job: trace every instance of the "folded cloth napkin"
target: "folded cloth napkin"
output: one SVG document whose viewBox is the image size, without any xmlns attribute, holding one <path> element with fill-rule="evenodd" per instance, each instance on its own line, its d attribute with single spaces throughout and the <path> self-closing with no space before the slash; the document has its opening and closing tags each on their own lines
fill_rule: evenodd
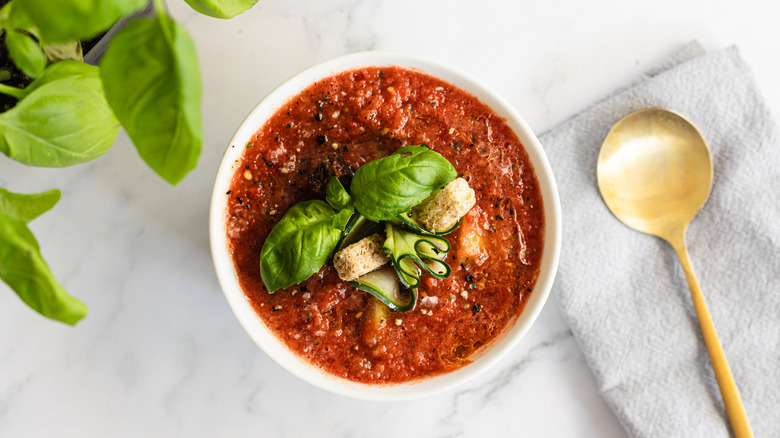
<svg viewBox="0 0 780 438">
<path fill-rule="evenodd" d="M 750 72 L 735 47 L 705 54 L 697 43 L 691 43 L 665 66 L 541 136 L 559 185 L 563 214 L 563 246 L 554 294 L 593 372 L 601 392 L 631 437 L 727 437 L 731 431 L 698 324 L 683 271 L 672 248 L 662 240 L 633 230 L 616 220 L 600 198 L 595 172 L 600 145 L 611 126 L 626 113 L 646 107 L 666 107 L 684 114 L 697 125 L 709 144 L 714 164 L 714 183 L 711 195 L 688 229 L 686 240 L 691 259 L 756 437 L 780 437 L 780 206 L 780 129 L 757 89 Z"/>
</svg>

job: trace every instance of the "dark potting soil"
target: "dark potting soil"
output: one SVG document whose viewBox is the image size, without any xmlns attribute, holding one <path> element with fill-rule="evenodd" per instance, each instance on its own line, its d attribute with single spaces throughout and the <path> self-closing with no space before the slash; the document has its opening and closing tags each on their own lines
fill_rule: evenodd
<svg viewBox="0 0 780 438">
<path fill-rule="evenodd" d="M 19 88 L 24 88 L 32 82 L 32 79 L 17 69 L 11 60 L 6 46 L 4 38 L 0 38 L 0 81 L 4 84 Z M 5 112 L 16 104 L 17 99 L 13 97 L 4 94 L 0 94 L 0 113 Z M 10 1 L 11 0 L 0 0 L 0 8 Z M 9 75 L 11 77 L 6 80 L 1 80 Z"/>
<path fill-rule="evenodd" d="M 5 42 L 4 38 L 0 38 L 0 83 L 18 88 L 24 88 L 30 84 L 33 79 L 21 72 L 14 64 L 10 58 Z M 12 108 L 17 102 L 17 98 L 0 93 L 0 113 L 4 112 Z M 87 54 L 105 34 L 101 34 L 89 40 L 82 41 L 82 52 Z M 0 8 L 1 8 L 12 0 L 0 0 Z M 3 79 L 10 76 L 10 79 Z"/>
</svg>

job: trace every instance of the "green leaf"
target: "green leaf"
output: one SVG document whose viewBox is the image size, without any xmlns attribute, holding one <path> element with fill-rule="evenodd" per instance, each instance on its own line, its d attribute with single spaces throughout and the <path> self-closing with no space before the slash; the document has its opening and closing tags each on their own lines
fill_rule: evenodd
<svg viewBox="0 0 780 438">
<path fill-rule="evenodd" d="M 113 145 L 118 129 L 118 123 L 105 99 L 96 67 L 73 61 L 62 61 L 51 65 L 29 86 L 22 90 L 23 97 L 15 107 L 0 115 L 0 152 L 24 164 L 43 167 L 65 167 L 89 161 L 103 154 Z"/>
<path fill-rule="evenodd" d="M 4 215 L 11 218 L 29 222 L 52 208 L 58 202 L 61 197 L 61 192 L 58 190 L 50 190 L 35 194 L 22 194 L 14 193 L 0 187 L 0 214 Z"/>
<path fill-rule="evenodd" d="M 327 186 L 326 193 L 326 200 L 335 210 L 340 210 L 352 205 L 352 199 L 337 177 L 332 177 Z"/>
<path fill-rule="evenodd" d="M 147 5 L 148 0 L 15 0 L 10 12 L 9 21 L 14 28 L 28 30 L 32 23 L 38 30 L 38 36 L 46 43 L 57 43 L 72 40 L 85 40 L 95 36 L 109 29 L 121 18 L 141 9 Z"/>
<path fill-rule="evenodd" d="M 17 1 L 8 1 L 0 10 L 0 28 L 11 29 L 11 28 L 27 30 L 28 31 L 35 30 L 34 35 L 37 35 L 37 30 L 31 20 L 24 13 L 18 13 L 12 26 L 10 22 L 10 19 L 12 7 Z"/>
<path fill-rule="evenodd" d="M 201 13 L 216 18 L 228 19 L 240 14 L 251 8 L 259 0 L 185 0 L 192 8 Z"/>
<path fill-rule="evenodd" d="M 168 17 L 161 14 L 155 19 L 136 19 L 114 37 L 102 59 L 100 70 L 108 101 L 142 157 L 150 167 L 169 183 L 176 184 L 191 170 L 196 166 L 202 143 L 201 112 L 201 82 L 195 46 L 184 28 Z"/>
<path fill-rule="evenodd" d="M 375 222 L 389 220 L 399 214 L 407 211 L 424 200 L 435 190 L 440 189 L 456 177 L 457 173 L 452 164 L 439 154 L 423 146 L 408 146 L 399 149 L 390 156 L 372 161 L 359 168 L 355 174 L 351 184 L 351 190 L 355 208 L 362 214 Z"/>
<path fill-rule="evenodd" d="M 46 56 L 37 42 L 30 36 L 24 33 L 16 31 L 7 31 L 5 34 L 5 42 L 7 46 L 9 54 L 14 63 L 22 72 L 31 77 L 34 78 L 41 74 L 46 66 Z"/>
<path fill-rule="evenodd" d="M 269 293 L 301 282 L 320 270 L 335 247 L 350 216 L 344 210 L 338 213 L 326 203 L 320 200 L 313 200 L 296 203 L 274 227 L 269 234 L 262 248 L 260 259 L 261 276 Z"/>
<path fill-rule="evenodd" d="M 39 245 L 23 220 L 0 214 L 0 279 L 10 286 L 25 303 L 44 316 L 72 325 L 82 319 L 87 313 L 87 307 L 80 301 L 67 294 L 63 288 L 56 280 L 41 255 Z"/>
<path fill-rule="evenodd" d="M 5 28 L 7 27 L 7 22 L 9 18 L 12 4 L 12 2 L 10 2 L 1 7 L 0 8 L 0 27 Z"/>
</svg>

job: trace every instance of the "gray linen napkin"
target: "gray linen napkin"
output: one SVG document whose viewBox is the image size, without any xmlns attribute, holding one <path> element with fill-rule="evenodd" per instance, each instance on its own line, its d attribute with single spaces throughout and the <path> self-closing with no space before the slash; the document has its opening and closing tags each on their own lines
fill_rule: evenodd
<svg viewBox="0 0 780 438">
<path fill-rule="evenodd" d="M 662 68 L 539 137 L 549 156 L 559 186 L 563 212 L 563 245 L 559 270 L 554 290 L 562 310 L 593 371 L 602 394 L 632 437 L 726 437 L 731 432 L 691 302 L 688 286 L 674 251 L 663 240 L 628 229 L 611 214 L 599 196 L 595 171 L 600 145 L 612 124 L 630 111 L 653 106 L 668 107 L 688 116 L 700 128 L 711 149 L 715 168 L 712 194 L 689 228 L 686 241 L 697 275 L 756 437 L 780 437 L 780 221 L 780 130 L 757 89 L 750 72 L 735 47 L 705 54 L 697 43 L 690 44 Z"/>
</svg>

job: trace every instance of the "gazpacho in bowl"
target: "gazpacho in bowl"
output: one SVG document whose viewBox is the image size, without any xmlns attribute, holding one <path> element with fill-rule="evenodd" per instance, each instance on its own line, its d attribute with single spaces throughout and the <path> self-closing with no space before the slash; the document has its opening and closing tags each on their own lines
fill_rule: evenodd
<svg viewBox="0 0 780 438">
<path fill-rule="evenodd" d="M 510 349 L 528 329 L 543 305 L 553 281 L 560 243 L 560 212 L 555 183 L 544 153 L 530 129 L 507 103 L 474 80 L 446 66 L 404 55 L 370 52 L 341 57 L 304 71 L 275 90 L 250 113 L 227 148 L 215 183 L 210 218 L 212 252 L 221 286 L 239 320 L 258 345 L 285 368 L 315 385 L 350 397 L 403 400 L 447 389 L 477 374 Z"/>
</svg>

